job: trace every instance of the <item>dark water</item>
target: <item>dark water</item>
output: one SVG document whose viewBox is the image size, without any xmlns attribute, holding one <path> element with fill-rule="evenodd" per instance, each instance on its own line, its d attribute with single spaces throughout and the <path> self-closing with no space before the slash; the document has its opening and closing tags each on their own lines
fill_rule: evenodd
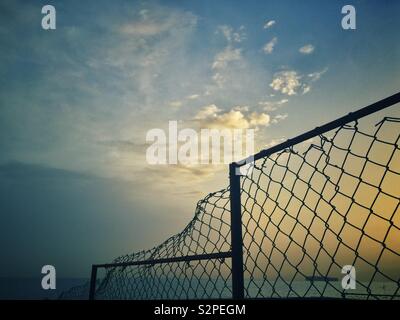
<svg viewBox="0 0 400 320">
<path fill-rule="evenodd" d="M 66 291 L 73 287 L 82 285 L 87 283 L 88 279 L 82 278 L 63 278 L 57 279 L 56 286 L 57 290 L 43 290 L 41 287 L 41 278 L 0 278 L 0 299 L 32 299 L 36 300 L 53 299 L 57 299 L 63 291 Z M 330 283 L 327 288 L 324 282 L 318 283 L 310 290 L 310 283 L 302 281 L 296 281 L 291 284 L 291 291 L 284 282 L 278 281 L 274 283 L 274 289 L 265 283 L 256 280 L 251 283 L 245 279 L 245 285 L 248 297 L 296 297 L 300 296 L 309 297 L 320 297 L 322 291 L 324 297 L 333 297 L 340 298 L 341 287 L 339 282 Z M 395 283 L 376 282 L 370 285 L 371 292 L 374 294 L 392 295 L 398 292 L 398 287 Z M 207 286 L 204 286 L 204 293 L 199 286 L 195 291 L 187 289 L 186 292 L 191 292 L 191 295 L 177 296 L 172 295 L 168 291 L 164 297 L 160 292 L 154 292 L 149 296 L 160 298 L 170 299 L 191 298 L 198 298 L 202 296 L 207 296 Z M 121 299 L 136 299 L 145 298 L 141 292 L 133 292 L 131 285 L 117 288 L 122 292 L 127 294 L 117 297 Z M 225 282 L 216 280 L 214 289 L 219 297 L 229 298 L 231 294 Z M 353 294 L 366 294 L 365 288 L 359 283 L 356 290 L 349 290 Z M 76 298 L 80 299 L 82 298 L 86 299 L 86 292 L 84 297 L 67 297 L 67 299 Z M 166 287 L 175 287 L 170 281 Z M 117 289 L 109 286 L 109 290 Z M 213 290 L 208 292 L 209 295 Z"/>
<path fill-rule="evenodd" d="M 88 281 L 88 279 L 80 278 L 61 278 L 57 279 L 56 284 L 56 290 L 43 290 L 41 286 L 41 278 L 0 278 L 0 299 L 4 300 L 11 299 L 32 299 L 36 300 L 53 299 L 57 299 L 62 292 L 69 289 L 74 286 L 81 285 Z"/>
</svg>

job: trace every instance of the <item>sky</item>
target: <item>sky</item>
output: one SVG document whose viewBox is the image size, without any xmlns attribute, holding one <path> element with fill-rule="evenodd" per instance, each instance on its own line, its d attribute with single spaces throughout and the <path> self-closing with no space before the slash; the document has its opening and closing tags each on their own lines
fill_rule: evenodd
<svg viewBox="0 0 400 320">
<path fill-rule="evenodd" d="M 91 264 L 107 262 L 120 255 L 152 247 L 183 228 L 193 216 L 196 202 L 210 192 L 225 188 L 228 184 L 228 166 L 149 165 L 146 161 L 146 133 L 153 128 L 167 128 L 170 120 L 176 120 L 181 128 L 224 127 L 256 130 L 256 150 L 265 148 L 397 92 L 400 86 L 400 43 L 398 34 L 400 6 L 398 1 L 352 1 L 357 13 L 357 30 L 343 30 L 341 9 L 347 1 L 57 1 L 52 1 L 57 13 L 57 30 L 43 30 L 41 9 L 48 1 L 6 1 L 0 3 L 0 229 L 1 258 L 0 277 L 24 277 L 39 276 L 42 265 L 53 264 L 62 277 L 88 277 Z"/>
</svg>

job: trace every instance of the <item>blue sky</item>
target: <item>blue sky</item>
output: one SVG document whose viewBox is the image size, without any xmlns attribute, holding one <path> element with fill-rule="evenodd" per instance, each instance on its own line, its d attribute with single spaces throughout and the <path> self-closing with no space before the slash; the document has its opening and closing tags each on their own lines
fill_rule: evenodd
<svg viewBox="0 0 400 320">
<path fill-rule="evenodd" d="M 344 1 L 70 1 L 52 1 L 57 11 L 57 30 L 45 31 L 40 28 L 42 1 L 2 1 L 0 8 L 0 175 L 2 228 L 1 243 L 13 243 L 2 251 L 10 263 L 2 266 L 0 275 L 33 276 L 43 264 L 58 264 L 63 276 L 87 275 L 90 263 L 107 261 L 121 254 L 153 246 L 185 225 L 192 216 L 196 201 L 206 194 L 228 185 L 226 167 L 211 168 L 149 167 L 145 160 L 145 138 L 147 130 L 166 127 L 169 120 L 179 120 L 183 127 L 191 124 L 201 110 L 212 112 L 198 126 L 209 124 L 216 120 L 232 127 L 250 126 L 257 129 L 257 149 L 263 148 L 397 92 L 400 86 L 399 1 L 351 1 L 357 12 L 357 29 L 346 31 L 341 28 L 341 7 L 348 3 Z M 250 125 L 251 113 L 258 121 L 258 125 Z"/>
</svg>

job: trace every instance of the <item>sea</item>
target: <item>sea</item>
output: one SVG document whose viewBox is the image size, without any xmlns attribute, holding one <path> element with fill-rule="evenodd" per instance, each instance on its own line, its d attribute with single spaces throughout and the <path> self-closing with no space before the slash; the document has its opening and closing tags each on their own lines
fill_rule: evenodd
<svg viewBox="0 0 400 320">
<path fill-rule="evenodd" d="M 311 286 L 309 281 L 293 281 L 289 287 L 288 283 L 280 279 L 276 280 L 271 280 L 267 283 L 262 280 L 251 280 L 245 279 L 245 296 L 251 298 L 322 298 L 343 298 L 342 293 L 344 292 L 346 298 L 361 299 L 366 299 L 370 293 L 369 299 L 390 299 L 396 294 L 396 299 L 400 299 L 400 290 L 397 284 L 393 282 L 376 282 L 370 283 L 358 282 L 355 289 L 342 290 L 340 281 L 335 281 L 327 283 L 322 281 L 315 282 Z M 9 299 L 18 300 L 54 300 L 59 299 L 61 294 L 74 287 L 83 285 L 89 281 L 89 279 L 83 278 L 63 278 L 57 279 L 55 290 L 44 290 L 41 286 L 41 278 L 0 278 L 0 300 L 5 300 Z M 163 292 L 168 292 L 169 296 L 159 295 L 155 292 L 146 297 L 152 297 L 160 299 L 195 299 L 200 297 L 205 298 L 230 298 L 231 291 L 226 282 L 217 280 L 211 285 L 212 281 L 207 280 L 203 285 L 192 285 L 187 290 L 183 290 L 176 280 L 172 282 L 168 280 L 168 285 L 171 289 Z M 131 292 L 127 290 L 128 294 L 121 296 L 121 299 L 139 299 L 144 298 L 141 292 Z M 174 288 L 180 288 L 175 292 L 181 292 L 177 295 L 170 295 Z M 86 299 L 86 292 L 79 299 Z"/>
</svg>

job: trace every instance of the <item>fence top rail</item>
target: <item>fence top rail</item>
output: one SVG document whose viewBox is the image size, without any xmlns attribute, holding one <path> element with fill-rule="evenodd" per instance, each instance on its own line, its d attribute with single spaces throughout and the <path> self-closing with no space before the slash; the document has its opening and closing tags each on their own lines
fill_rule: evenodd
<svg viewBox="0 0 400 320">
<path fill-rule="evenodd" d="M 267 149 L 262 150 L 254 155 L 246 158 L 241 161 L 231 164 L 235 167 L 240 167 L 244 165 L 269 156 L 275 153 L 287 148 L 303 142 L 339 127 L 347 123 L 354 121 L 400 102 L 400 92 L 399 92 L 388 97 L 346 115 L 316 128 L 306 132 Z"/>
<path fill-rule="evenodd" d="M 220 259 L 230 258 L 232 254 L 229 250 L 228 252 L 220 252 L 207 254 L 193 255 L 166 258 L 158 259 L 147 260 L 143 260 L 128 262 L 122 262 L 103 264 L 94 264 L 93 267 L 98 268 L 124 267 L 138 265 L 150 265 L 166 263 L 181 262 L 188 262 L 197 260 L 201 260 Z"/>
</svg>

